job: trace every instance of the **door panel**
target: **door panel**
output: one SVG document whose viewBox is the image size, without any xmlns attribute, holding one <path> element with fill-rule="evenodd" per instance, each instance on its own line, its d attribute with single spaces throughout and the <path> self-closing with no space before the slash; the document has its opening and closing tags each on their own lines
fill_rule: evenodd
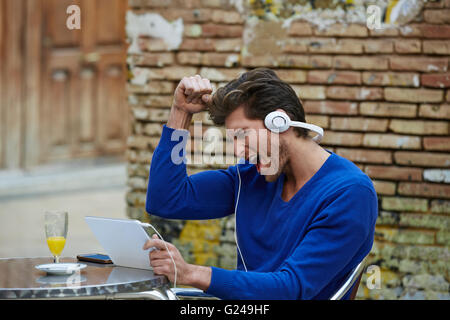
<svg viewBox="0 0 450 320">
<path fill-rule="evenodd" d="M 113 154 L 124 152 L 128 133 L 128 123 L 125 92 L 125 65 L 126 57 L 125 34 L 125 20 L 126 0 L 49 0 L 46 4 L 43 15 L 46 22 L 44 40 L 44 86 L 41 122 L 41 139 L 44 152 L 41 153 L 41 161 L 46 162 L 55 159 Z M 66 26 L 66 7 L 72 4 L 79 4 L 81 9 L 82 30 L 68 30 Z"/>
<path fill-rule="evenodd" d="M 49 109 L 50 107 L 49 115 L 51 119 L 49 126 L 51 140 L 51 144 L 57 146 L 66 145 L 70 144 L 70 140 L 68 128 L 70 117 L 70 110 L 71 94 L 70 85 L 73 80 L 73 74 L 68 70 L 54 70 L 51 75 L 51 79 L 49 79 L 50 88 L 49 93 Z"/>
<path fill-rule="evenodd" d="M 125 28 L 121 26 L 124 22 L 123 23 L 126 3 L 122 1 L 99 0 L 97 3 L 96 18 L 99 21 L 105 21 L 99 25 L 96 29 L 96 36 L 97 44 L 104 45 L 108 45 L 120 43 L 125 37 Z M 119 24 L 118 21 L 123 21 Z"/>
<path fill-rule="evenodd" d="M 99 91 L 99 117 L 98 126 L 100 130 L 99 137 L 103 149 L 112 151 L 120 149 L 122 137 L 127 134 L 128 123 L 127 110 L 124 106 L 126 100 L 124 87 L 125 81 L 125 69 L 122 62 L 125 58 L 124 53 L 118 52 L 116 53 L 107 53 L 102 56 L 102 61 L 99 65 L 100 88 Z"/>
<path fill-rule="evenodd" d="M 45 12 L 44 16 L 45 26 L 45 45 L 55 48 L 79 47 L 81 44 L 83 25 L 81 30 L 70 30 L 66 27 L 66 23 L 68 16 L 66 12 L 67 8 L 71 5 L 78 5 L 82 9 L 82 0 L 44 0 L 44 8 Z M 81 19 L 82 25 L 83 23 L 83 19 Z"/>
<path fill-rule="evenodd" d="M 83 146 L 83 148 L 92 148 L 92 144 L 95 143 L 95 138 L 96 134 L 95 127 L 96 129 L 95 123 L 97 115 L 96 109 L 97 103 L 96 105 L 98 86 L 97 70 L 92 66 L 84 66 L 80 73 L 80 99 L 79 138 L 79 142 L 84 145 L 86 144 L 91 146 Z"/>
</svg>

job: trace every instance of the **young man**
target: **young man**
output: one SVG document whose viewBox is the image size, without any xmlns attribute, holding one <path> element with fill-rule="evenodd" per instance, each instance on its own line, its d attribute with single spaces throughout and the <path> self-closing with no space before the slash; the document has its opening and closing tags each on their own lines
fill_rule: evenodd
<svg viewBox="0 0 450 320">
<path fill-rule="evenodd" d="M 378 211 L 377 196 L 370 179 L 353 163 L 321 147 L 309 137 L 305 129 L 291 127 L 283 133 L 269 132 L 264 123 L 265 116 L 273 111 L 285 112 L 292 120 L 306 122 L 302 105 L 292 88 L 269 69 L 259 68 L 248 72 L 221 88 L 211 97 L 212 89 L 209 81 L 198 76 L 184 78 L 177 87 L 168 123 L 164 127 L 160 142 L 154 153 L 150 170 L 146 209 L 151 214 L 170 219 L 209 219 L 225 217 L 236 212 L 236 226 L 238 250 L 237 270 L 231 270 L 187 264 L 173 244 L 168 246 L 177 268 L 177 283 L 196 287 L 222 299 L 328 299 L 341 285 L 351 271 L 370 251 L 373 243 L 375 223 Z M 174 164 L 171 158 L 172 150 L 179 142 L 171 139 L 173 132 L 187 136 L 192 114 L 207 109 L 215 123 L 238 131 L 267 132 L 268 139 L 278 137 L 278 150 L 261 150 L 260 145 L 250 146 L 247 139 L 238 139 L 235 152 L 238 157 L 244 157 L 248 162 L 230 167 L 226 170 L 213 170 L 187 176 L 185 163 Z M 149 254 L 155 273 L 165 275 L 174 280 L 173 262 L 162 240 L 154 238 L 146 243 L 144 248 L 157 247 Z M 277 163 L 276 169 L 266 174 L 273 161 Z M 258 161 L 253 164 L 248 161 L 251 156 Z"/>
</svg>

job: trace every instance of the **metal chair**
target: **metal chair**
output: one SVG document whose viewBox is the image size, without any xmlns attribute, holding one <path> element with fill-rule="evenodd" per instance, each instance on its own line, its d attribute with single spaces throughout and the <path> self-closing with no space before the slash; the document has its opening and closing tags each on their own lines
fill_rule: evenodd
<svg viewBox="0 0 450 320">
<path fill-rule="evenodd" d="M 348 292 L 352 287 L 354 284 L 354 286 L 350 295 L 350 300 L 354 300 L 355 297 L 358 290 L 363 271 L 365 268 L 367 257 L 365 257 L 353 270 L 344 283 L 336 292 L 337 293 L 333 294 L 329 300 L 339 300 L 343 298 Z"/>
<path fill-rule="evenodd" d="M 365 268 L 367 258 L 364 258 L 353 270 L 340 288 L 331 296 L 329 300 L 340 300 L 347 294 L 349 290 L 353 287 L 352 291 L 350 295 L 350 300 L 354 300 L 355 297 L 358 290 L 363 271 Z M 206 293 L 200 289 L 194 288 L 171 288 L 172 292 L 175 294 L 178 299 L 189 300 L 218 300 L 218 298 Z"/>
</svg>

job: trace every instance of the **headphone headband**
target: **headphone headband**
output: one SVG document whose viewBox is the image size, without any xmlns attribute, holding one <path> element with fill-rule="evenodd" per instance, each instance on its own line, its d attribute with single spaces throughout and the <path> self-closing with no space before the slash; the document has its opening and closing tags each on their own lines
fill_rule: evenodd
<svg viewBox="0 0 450 320">
<path fill-rule="evenodd" d="M 315 137 L 311 138 L 318 143 L 322 140 L 324 133 L 322 128 L 315 125 L 297 121 L 291 121 L 288 115 L 284 112 L 277 111 L 273 111 L 266 116 L 264 121 L 266 128 L 273 132 L 280 133 L 287 131 L 291 126 L 295 127 L 299 127 L 318 133 Z"/>
</svg>

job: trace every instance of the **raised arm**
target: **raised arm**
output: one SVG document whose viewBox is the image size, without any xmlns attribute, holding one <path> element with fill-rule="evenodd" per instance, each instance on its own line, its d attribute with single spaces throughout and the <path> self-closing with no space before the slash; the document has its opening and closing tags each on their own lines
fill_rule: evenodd
<svg viewBox="0 0 450 320">
<path fill-rule="evenodd" d="M 152 214 L 171 219 L 209 219 L 222 217 L 233 213 L 236 177 L 236 172 L 234 167 L 224 170 L 212 170 L 188 176 L 186 172 L 186 166 L 184 162 L 179 160 L 178 153 L 174 160 L 173 154 L 185 147 L 188 137 L 188 130 L 193 114 L 205 110 L 211 98 L 212 88 L 208 79 L 203 79 L 198 75 L 194 77 L 186 77 L 182 79 L 175 91 L 174 99 L 167 125 L 164 126 L 162 135 L 158 146 L 155 150 L 151 163 L 146 202 L 146 211 Z"/>
</svg>

